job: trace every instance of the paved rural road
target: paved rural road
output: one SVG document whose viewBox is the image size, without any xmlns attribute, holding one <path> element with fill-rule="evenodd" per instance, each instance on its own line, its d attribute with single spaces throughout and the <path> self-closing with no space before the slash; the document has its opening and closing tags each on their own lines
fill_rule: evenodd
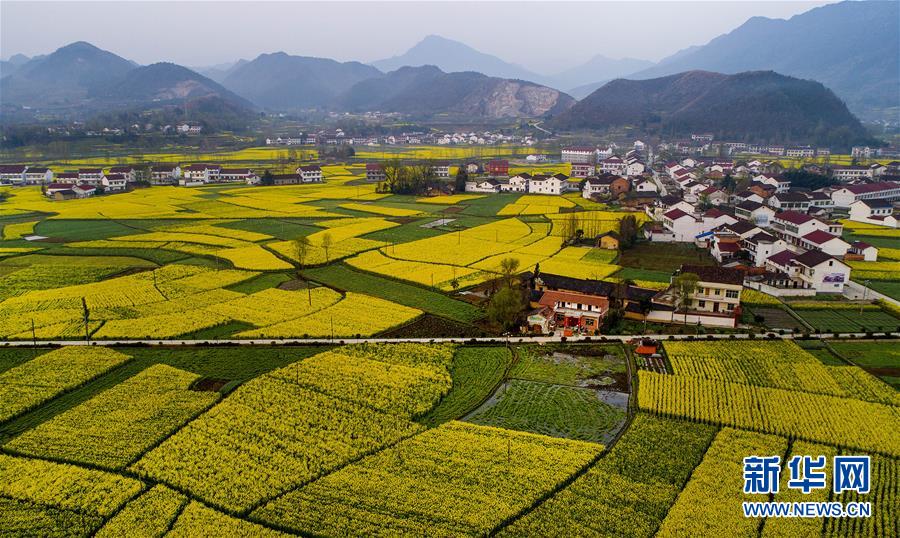
<svg viewBox="0 0 900 538">
<path fill-rule="evenodd" d="M 251 339 L 191 340 L 174 339 L 168 340 L 131 340 L 127 339 L 107 340 L 47 340 L 2 342 L 0 346 L 19 347 L 56 345 L 71 346 L 97 345 L 106 346 L 129 345 L 172 346 L 234 345 L 317 345 L 375 343 L 473 343 L 540 343 L 571 342 L 627 341 L 637 338 L 647 338 L 659 340 L 681 340 L 690 338 L 708 340 L 749 339 L 749 333 L 693 335 L 665 335 L 659 334 L 637 335 L 609 335 L 592 337 L 576 336 L 569 337 L 555 336 L 525 337 L 521 336 L 466 338 L 328 338 L 302 339 Z M 873 333 L 869 336 L 865 333 L 823 333 L 811 335 L 817 338 L 863 338 L 875 336 L 885 336 L 900 337 L 900 333 Z M 782 339 L 793 339 L 801 337 L 801 334 L 789 334 L 781 335 L 772 332 L 755 335 L 758 340 L 772 337 Z"/>
</svg>

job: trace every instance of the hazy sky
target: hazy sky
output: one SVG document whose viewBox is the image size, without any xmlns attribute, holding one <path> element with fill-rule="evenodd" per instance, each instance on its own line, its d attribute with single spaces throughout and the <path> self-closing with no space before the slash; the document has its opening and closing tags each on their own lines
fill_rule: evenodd
<svg viewBox="0 0 900 538">
<path fill-rule="evenodd" d="M 132 1 L 104 2 L 64 1 L 58 2 L 0 0 L 0 57 L 5 59 L 14 53 L 45 54 L 74 41 L 83 40 L 142 64 L 171 61 L 189 66 L 206 66 L 277 51 L 342 60 L 371 61 L 400 54 L 430 33 L 465 42 L 478 49 L 540 72 L 553 72 L 574 66 L 596 54 L 657 60 L 688 46 L 701 44 L 735 28 L 752 16 L 786 18 L 830 2 L 774 1 L 490 2 L 299 2 L 295 1 L 251 2 L 196 1 L 192 2 Z"/>
</svg>

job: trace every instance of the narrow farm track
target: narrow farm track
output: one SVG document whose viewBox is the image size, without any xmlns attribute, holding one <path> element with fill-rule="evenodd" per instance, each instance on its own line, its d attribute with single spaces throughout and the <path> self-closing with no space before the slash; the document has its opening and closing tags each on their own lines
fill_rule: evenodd
<svg viewBox="0 0 900 538">
<path fill-rule="evenodd" d="M 159 346 L 204 346 L 227 345 L 265 346 L 274 345 L 321 345 L 375 343 L 468 343 L 487 344 L 550 343 L 625 342 L 638 338 L 645 338 L 659 340 L 706 340 L 757 339 L 762 340 L 771 339 L 792 340 L 804 338 L 799 334 L 791 334 L 779 335 L 775 333 L 754 334 L 748 333 L 732 333 L 731 334 L 687 335 L 648 334 L 644 335 L 608 335 L 596 337 L 582 336 L 550 336 L 482 337 L 470 338 L 458 337 L 428 338 L 319 338 L 241 339 L 192 340 L 186 339 L 126 339 L 104 340 L 63 340 L 9 341 L 0 343 L 0 347 L 61 346 L 121 346 L 136 345 Z M 809 336 L 818 339 L 848 339 L 895 338 L 900 337 L 900 331 L 889 333 L 816 333 Z"/>
</svg>

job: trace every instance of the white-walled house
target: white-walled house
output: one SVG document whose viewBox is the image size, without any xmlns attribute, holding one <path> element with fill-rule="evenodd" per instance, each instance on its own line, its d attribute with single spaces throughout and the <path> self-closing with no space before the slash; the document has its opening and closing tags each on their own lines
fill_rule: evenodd
<svg viewBox="0 0 900 538">
<path fill-rule="evenodd" d="M 634 190 L 638 192 L 658 192 L 658 188 L 657 184 L 653 181 L 649 179 L 645 179 L 638 182 L 635 186 Z"/>
<path fill-rule="evenodd" d="M 317 165 L 308 165 L 306 166 L 301 166 L 296 169 L 296 173 L 300 175 L 303 183 L 319 183 L 323 182 L 323 176 L 322 169 Z"/>
<path fill-rule="evenodd" d="M 25 165 L 0 165 L 0 184 L 17 185 L 21 185 L 25 183 L 25 174 L 28 167 Z"/>
<path fill-rule="evenodd" d="M 599 161 L 598 167 L 602 173 L 617 175 L 626 175 L 627 164 L 623 159 L 617 156 L 612 156 Z"/>
<path fill-rule="evenodd" d="M 856 241 L 851 244 L 849 253 L 863 258 L 863 261 L 877 261 L 878 257 L 878 248 L 862 241 Z"/>
<path fill-rule="evenodd" d="M 832 170 L 832 177 L 836 180 L 842 182 L 847 182 L 855 180 L 866 179 L 872 177 L 873 172 L 868 166 L 849 165 L 851 166 L 835 166 Z"/>
<path fill-rule="evenodd" d="M 105 174 L 101 180 L 101 184 L 105 192 L 120 192 L 126 189 L 127 180 L 124 174 L 112 174 Z"/>
<path fill-rule="evenodd" d="M 741 244 L 742 248 L 748 252 L 754 266 L 760 267 L 765 266 L 767 260 L 774 254 L 785 250 L 788 246 L 784 241 L 764 232 L 761 231 L 751 236 L 742 239 Z"/>
<path fill-rule="evenodd" d="M 809 215 L 793 211 L 785 211 L 775 215 L 770 228 L 775 232 L 775 235 L 783 239 L 790 244 L 800 246 L 802 238 L 813 231 L 819 230 L 832 233 L 829 225 Z"/>
<path fill-rule="evenodd" d="M 482 193 L 496 193 L 500 191 L 500 187 L 499 182 L 493 179 L 478 179 L 467 181 L 465 185 L 465 192 Z"/>
<path fill-rule="evenodd" d="M 818 250 L 833 256 L 844 256 L 850 248 L 850 244 L 846 242 L 842 239 L 828 232 L 821 230 L 816 230 L 803 236 L 800 241 L 799 247 L 808 250 Z"/>
<path fill-rule="evenodd" d="M 831 193 L 831 197 L 834 202 L 834 206 L 838 208 L 849 208 L 852 203 L 858 200 L 875 199 L 883 199 L 891 201 L 900 199 L 900 183 L 888 181 L 871 183 L 864 183 L 853 185 L 848 185 L 836 190 Z"/>
<path fill-rule="evenodd" d="M 109 173 L 112 174 L 122 174 L 125 178 L 127 182 L 131 183 L 136 181 L 137 177 L 137 172 L 134 167 L 130 166 L 118 166 L 110 168 Z"/>
<path fill-rule="evenodd" d="M 31 167 L 29 166 L 25 173 L 25 185 L 42 185 L 52 183 L 54 176 L 53 171 L 45 167 Z"/>
<path fill-rule="evenodd" d="M 597 159 L 597 152 L 596 148 L 588 147 L 566 147 L 561 149 L 561 161 L 571 163 L 594 163 Z"/>
<path fill-rule="evenodd" d="M 817 293 L 842 293 L 846 282 L 850 280 L 851 267 L 832 256 L 823 252 L 811 250 L 794 258 L 793 263 L 798 267 L 797 278 L 803 283 L 804 287 L 815 289 Z"/>
<path fill-rule="evenodd" d="M 810 199 L 805 193 L 799 192 L 780 192 L 768 198 L 767 204 L 778 210 L 793 210 L 805 212 L 810 208 L 811 203 Z"/>
<path fill-rule="evenodd" d="M 735 216 L 739 218 L 763 227 L 767 227 L 775 216 L 776 211 L 772 208 L 756 201 L 747 200 L 740 203 L 735 206 Z"/>
<path fill-rule="evenodd" d="M 162 164 L 152 166 L 150 172 L 150 183 L 153 185 L 170 185 L 175 183 L 182 175 L 182 170 L 180 166 L 173 164 Z"/>
<path fill-rule="evenodd" d="M 506 183 L 500 183 L 499 187 L 501 191 L 510 192 L 519 192 L 523 193 L 528 192 L 528 185 L 532 177 L 531 174 L 523 173 L 510 177 Z"/>
<path fill-rule="evenodd" d="M 536 175 L 531 178 L 528 187 L 528 192 L 534 194 L 540 194 L 561 195 L 567 188 L 567 181 L 557 176 L 550 176 Z"/>
<path fill-rule="evenodd" d="M 850 205 L 849 219 L 853 221 L 874 224 L 892 228 L 898 227 L 898 220 L 894 214 L 893 203 L 889 201 L 881 199 L 867 199 L 865 200 L 857 200 Z"/>
</svg>

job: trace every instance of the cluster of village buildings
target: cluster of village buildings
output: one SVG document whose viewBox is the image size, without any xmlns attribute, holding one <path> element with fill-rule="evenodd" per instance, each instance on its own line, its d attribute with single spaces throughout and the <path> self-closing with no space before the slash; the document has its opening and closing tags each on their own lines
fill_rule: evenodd
<svg viewBox="0 0 900 538">
<path fill-rule="evenodd" d="M 115 166 L 107 168 L 83 168 L 76 170 L 56 173 L 46 167 L 37 167 L 26 165 L 0 165 L 0 184 L 17 186 L 32 185 L 41 185 L 47 196 L 56 199 L 88 198 L 100 192 L 107 193 L 125 192 L 139 182 L 159 186 L 167 185 L 196 186 L 214 183 L 244 183 L 252 185 L 258 184 L 263 180 L 254 170 L 247 168 L 224 168 L 216 164 L 197 163 L 183 166 L 176 164 L 157 164 L 143 170 L 133 166 Z M 298 166 L 293 174 L 270 174 L 271 185 L 285 185 L 311 183 L 320 183 L 324 181 L 321 167 L 317 165 Z"/>
<path fill-rule="evenodd" d="M 340 128 L 333 131 L 324 131 L 305 133 L 300 133 L 296 136 L 266 138 L 266 145 L 273 146 L 297 146 L 301 145 L 312 146 L 345 145 L 370 146 L 387 145 L 490 145 L 511 144 L 530 146 L 537 142 L 532 136 L 510 135 L 492 131 L 474 132 L 448 132 L 440 133 L 416 131 L 412 132 L 405 132 L 397 135 L 369 136 L 348 135 Z"/>
</svg>

